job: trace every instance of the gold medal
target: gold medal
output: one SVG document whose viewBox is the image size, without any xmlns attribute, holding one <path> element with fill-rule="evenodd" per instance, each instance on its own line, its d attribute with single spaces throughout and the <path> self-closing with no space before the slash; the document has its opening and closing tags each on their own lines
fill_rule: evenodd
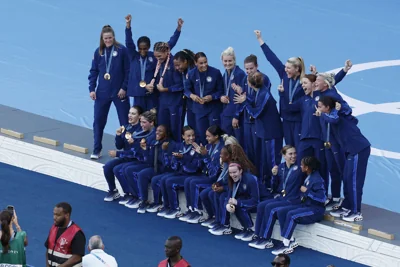
<svg viewBox="0 0 400 267">
<path fill-rule="evenodd" d="M 142 82 L 141 80 L 139 84 L 141 88 L 147 87 L 146 86 L 147 84 L 146 83 L 143 79 Z"/>
<path fill-rule="evenodd" d="M 330 147 L 331 149 L 331 143 L 328 141 L 324 143 L 324 147 L 329 149 Z"/>
<path fill-rule="evenodd" d="M 144 144 L 146 143 L 146 139 L 144 138 L 140 140 L 142 141 L 139 143 Z"/>
<path fill-rule="evenodd" d="M 284 198 L 286 195 L 286 191 L 284 190 L 282 190 L 281 193 Z"/>
<path fill-rule="evenodd" d="M 111 78 L 110 74 L 109 73 L 105 73 L 104 76 L 105 81 L 106 80 L 110 80 Z"/>
<path fill-rule="evenodd" d="M 133 135 L 129 132 L 126 132 L 125 137 L 128 141 L 132 136 Z"/>
</svg>

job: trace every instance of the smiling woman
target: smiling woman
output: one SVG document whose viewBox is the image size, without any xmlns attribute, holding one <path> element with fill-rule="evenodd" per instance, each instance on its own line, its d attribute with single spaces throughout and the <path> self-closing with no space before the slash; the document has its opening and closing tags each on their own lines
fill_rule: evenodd
<svg viewBox="0 0 400 267">
<path fill-rule="evenodd" d="M 94 120 L 93 124 L 94 140 L 94 148 L 90 159 L 99 159 L 101 156 L 103 132 L 106 125 L 109 111 L 112 101 L 117 111 L 120 125 L 124 125 L 128 124 L 128 120 L 127 116 L 130 106 L 129 99 L 126 99 L 126 94 L 129 72 L 129 59 L 127 49 L 115 40 L 115 34 L 113 29 L 110 25 L 106 25 L 102 29 L 100 37 L 100 45 L 95 51 L 89 76 L 89 84 L 90 98 L 95 101 L 94 106 Z"/>
</svg>

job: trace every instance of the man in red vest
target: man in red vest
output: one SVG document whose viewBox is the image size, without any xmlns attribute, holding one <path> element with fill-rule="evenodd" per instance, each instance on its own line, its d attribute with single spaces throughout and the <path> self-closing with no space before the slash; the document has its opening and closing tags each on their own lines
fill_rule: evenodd
<svg viewBox="0 0 400 267">
<path fill-rule="evenodd" d="M 70 204 L 63 202 L 56 205 L 53 212 L 54 225 L 51 227 L 49 235 L 45 243 L 45 247 L 47 248 L 46 255 L 46 266 L 49 267 L 53 266 L 64 267 L 70 266 L 74 267 L 78 267 L 82 266 L 81 262 L 85 252 L 86 239 L 84 234 L 78 225 L 71 221 L 70 217 L 72 212 L 72 208 Z"/>
<path fill-rule="evenodd" d="M 190 267 L 191 265 L 181 256 L 180 252 L 182 248 L 182 240 L 180 237 L 176 236 L 171 236 L 173 237 L 168 238 L 165 244 L 165 252 L 167 259 L 164 260 L 159 263 L 158 267 Z"/>
</svg>

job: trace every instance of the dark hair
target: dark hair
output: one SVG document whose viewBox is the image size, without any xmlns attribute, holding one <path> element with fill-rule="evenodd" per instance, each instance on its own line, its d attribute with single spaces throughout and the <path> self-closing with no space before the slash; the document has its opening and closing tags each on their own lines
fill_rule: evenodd
<svg viewBox="0 0 400 267">
<path fill-rule="evenodd" d="M 307 74 L 302 78 L 307 78 L 307 79 L 311 81 L 309 82 L 315 82 L 317 77 L 316 75 L 312 74 Z"/>
<path fill-rule="evenodd" d="M 138 46 L 142 43 L 144 43 L 149 49 L 151 46 L 150 38 L 146 36 L 141 36 L 137 41 L 137 46 L 140 47 Z"/>
<path fill-rule="evenodd" d="M 151 123 L 154 122 L 155 125 L 156 123 L 157 113 L 155 109 L 151 109 L 151 110 L 145 112 L 141 114 L 141 118 L 142 117 L 146 120 Z"/>
<path fill-rule="evenodd" d="M 168 126 L 163 124 L 161 124 L 157 126 L 157 128 L 159 127 L 163 127 L 165 131 L 165 136 L 168 140 L 171 136 L 171 133 Z"/>
<path fill-rule="evenodd" d="M 135 110 L 139 113 L 137 114 L 140 115 L 143 113 L 143 108 L 141 106 L 135 105 L 130 108 L 132 108 L 137 109 Z"/>
<path fill-rule="evenodd" d="M 153 47 L 154 52 L 169 52 L 170 50 L 169 44 L 165 42 L 158 42 L 154 44 L 154 49 Z"/>
<path fill-rule="evenodd" d="M 182 134 L 183 136 L 185 132 L 191 130 L 193 130 L 194 132 L 194 130 L 191 126 L 187 125 L 183 127 L 182 130 Z"/>
<path fill-rule="evenodd" d="M 71 214 L 72 212 L 72 208 L 70 204 L 65 202 L 61 202 L 59 203 L 54 207 L 58 208 L 62 208 L 63 209 L 64 213 L 72 215 Z"/>
<path fill-rule="evenodd" d="M 115 33 L 113 29 L 110 25 L 105 25 L 102 29 L 100 37 L 99 54 L 102 55 L 103 55 L 103 50 L 104 50 L 106 46 L 103 40 L 103 34 L 106 33 L 112 33 L 112 34 L 114 38 L 114 42 L 115 48 L 117 48 L 119 47 L 119 43 L 115 40 Z"/>
<path fill-rule="evenodd" d="M 319 170 L 320 166 L 320 164 L 319 160 L 315 157 L 311 156 L 306 156 L 308 157 L 305 157 L 301 160 L 302 164 L 306 166 L 312 170 L 312 172 L 315 171 Z"/>
<path fill-rule="evenodd" d="M 284 155 L 285 155 L 288 150 L 296 147 L 292 146 L 293 145 L 285 145 L 281 150 L 281 154 Z"/>
<path fill-rule="evenodd" d="M 206 54 L 203 52 L 200 52 L 196 53 L 194 58 L 195 60 L 196 63 L 199 59 L 199 58 L 203 57 L 207 58 Z"/>
<path fill-rule="evenodd" d="M 223 137 L 221 136 L 225 134 L 225 133 L 220 127 L 216 125 L 213 125 L 211 126 L 206 130 L 210 133 L 215 136 Z"/>
<path fill-rule="evenodd" d="M 258 66 L 258 63 L 257 56 L 256 56 L 252 54 L 248 56 L 247 56 L 244 61 L 244 64 L 249 63 L 254 63 L 254 65 Z"/>
<path fill-rule="evenodd" d="M 264 79 L 263 74 L 260 73 L 260 72 L 256 72 L 252 74 L 249 74 L 248 79 L 250 84 L 256 88 L 262 88 L 264 84 Z"/>
<path fill-rule="evenodd" d="M 178 248 L 181 249 L 183 245 L 182 239 L 178 236 L 172 236 L 170 237 L 166 240 L 174 242 L 176 241 L 177 243 Z"/>
<path fill-rule="evenodd" d="M 277 255 L 277 257 L 281 257 L 284 258 L 285 264 L 290 265 L 290 258 L 287 254 L 281 253 Z"/>
<path fill-rule="evenodd" d="M 174 60 L 187 61 L 188 67 L 193 68 L 195 65 L 195 53 L 188 49 L 184 49 L 178 52 L 174 55 Z"/>
<path fill-rule="evenodd" d="M 1 238 L 1 242 L 3 249 L 3 254 L 7 254 L 9 250 L 9 243 L 11 236 L 10 228 L 10 224 L 12 219 L 12 216 L 10 212 L 6 210 L 5 210 L 0 213 L 1 229 L 2 233 Z"/>
<path fill-rule="evenodd" d="M 231 162 L 236 162 L 240 165 L 241 165 L 243 170 L 245 171 L 249 171 L 254 174 L 256 174 L 257 173 L 256 168 L 253 164 L 248 158 L 245 152 L 242 147 L 238 144 L 230 144 L 225 146 L 229 155 L 230 155 Z"/>
<path fill-rule="evenodd" d="M 329 107 L 331 111 L 332 110 L 335 109 L 336 102 L 332 97 L 328 96 L 322 96 L 319 98 L 319 102 L 320 102 L 325 106 Z"/>
</svg>

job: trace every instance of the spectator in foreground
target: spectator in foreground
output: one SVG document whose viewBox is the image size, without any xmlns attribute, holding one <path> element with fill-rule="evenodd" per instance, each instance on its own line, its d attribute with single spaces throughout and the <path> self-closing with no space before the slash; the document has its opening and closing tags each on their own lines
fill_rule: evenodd
<svg viewBox="0 0 400 267">
<path fill-rule="evenodd" d="M 47 250 L 46 257 L 46 267 L 55 266 L 80 266 L 82 258 L 85 254 L 85 249 L 86 239 L 84 234 L 80 227 L 71 220 L 72 206 L 64 201 L 55 206 L 53 213 L 54 224 L 52 226 L 48 237 L 45 243 L 45 246 Z"/>
<path fill-rule="evenodd" d="M 19 266 L 26 267 L 26 260 L 25 247 L 28 243 L 27 239 L 26 232 L 21 230 L 21 227 L 19 226 L 17 216 L 14 209 L 11 213 L 10 210 L 5 210 L 0 213 L 1 230 L 0 233 L 0 266 Z M 14 232 L 13 225 L 14 225 L 17 231 L 18 232 Z"/>
<path fill-rule="evenodd" d="M 96 235 L 90 238 L 88 246 L 88 249 L 90 253 L 84 256 L 82 260 L 82 266 L 85 267 L 92 267 L 99 266 L 100 262 L 104 264 L 104 266 L 113 267 L 118 267 L 118 265 L 114 257 L 108 254 L 104 251 L 104 244 L 100 236 Z"/>
<path fill-rule="evenodd" d="M 171 236 L 173 237 L 168 238 L 165 244 L 165 252 L 167 259 L 166 259 L 162 261 L 158 264 L 158 267 L 191 267 L 191 265 L 181 256 L 180 252 L 182 248 L 182 240 L 180 237 L 176 236 Z"/>
<path fill-rule="evenodd" d="M 290 265 L 290 257 L 286 254 L 278 254 L 271 263 L 272 266 L 285 267 L 289 267 Z"/>
</svg>

